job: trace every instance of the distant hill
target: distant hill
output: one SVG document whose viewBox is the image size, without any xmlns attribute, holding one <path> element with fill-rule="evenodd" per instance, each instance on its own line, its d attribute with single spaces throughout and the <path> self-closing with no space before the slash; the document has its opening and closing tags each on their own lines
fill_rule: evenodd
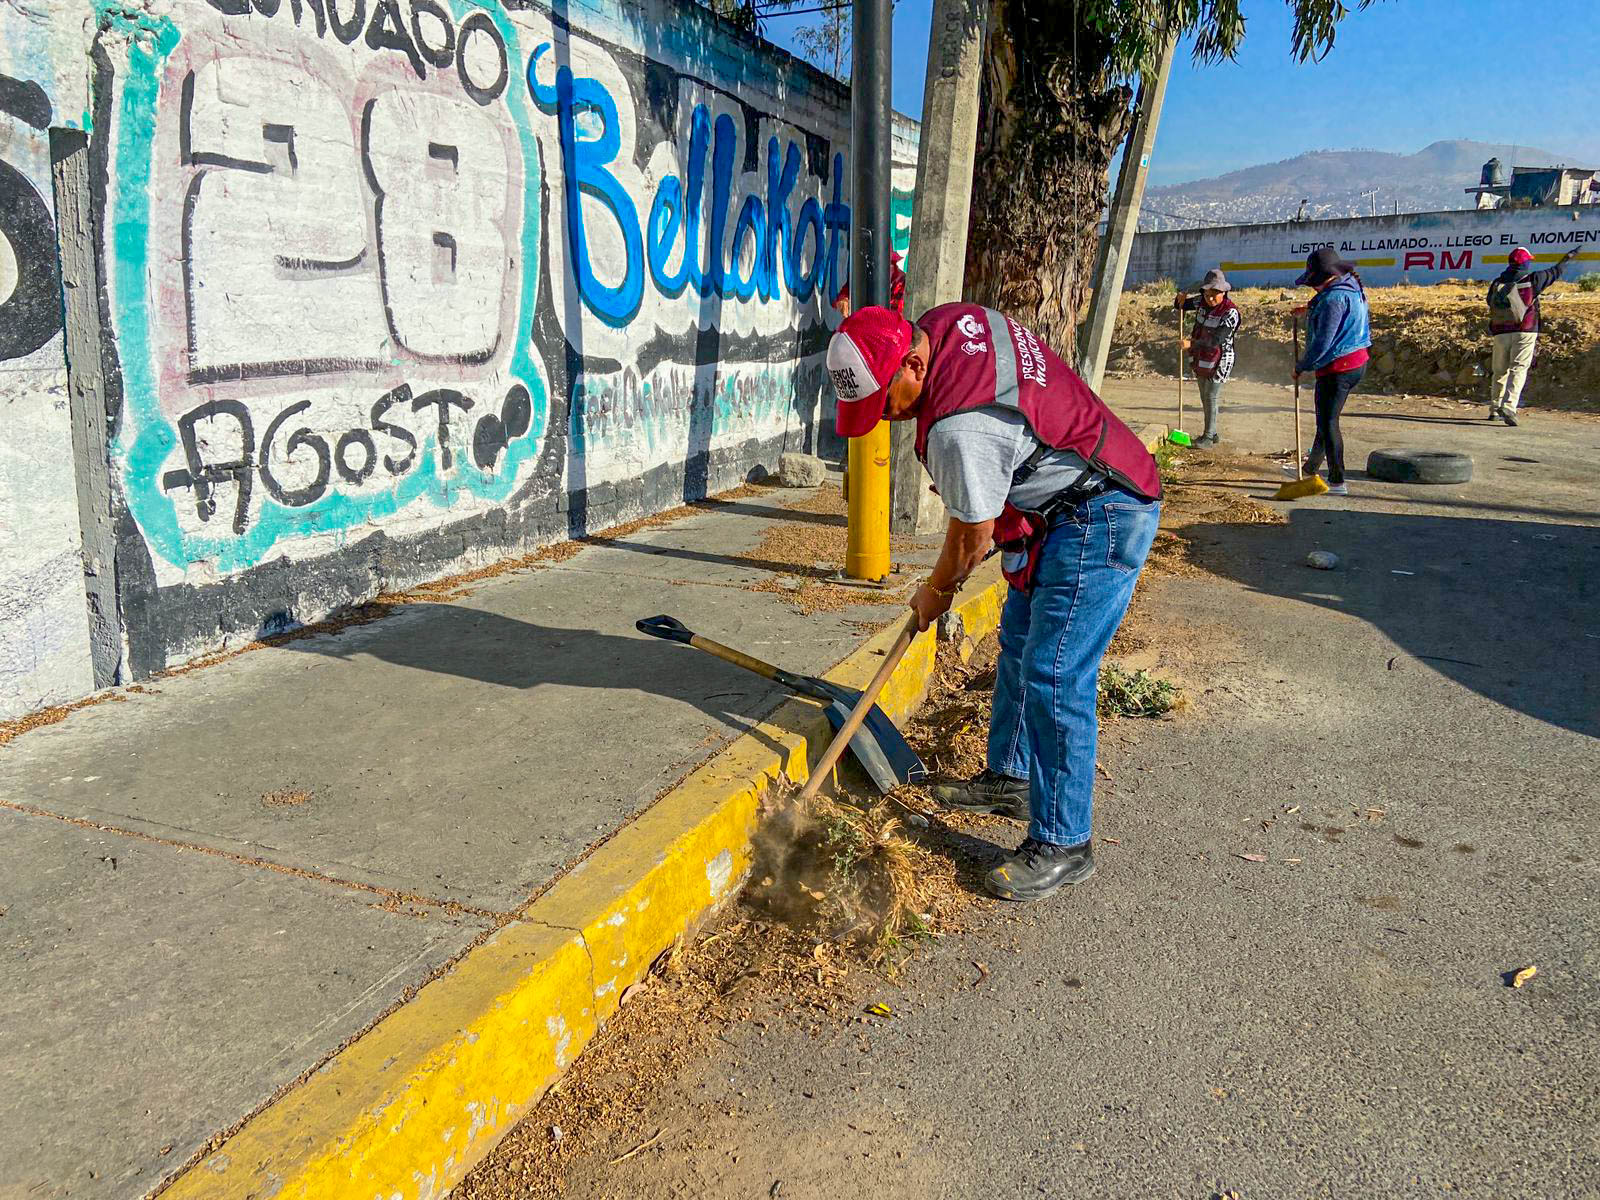
<svg viewBox="0 0 1600 1200">
<path fill-rule="evenodd" d="M 1378 212 L 1410 212 L 1460 209 L 1472 206 L 1464 189 L 1477 184 L 1482 164 L 1492 157 L 1499 157 L 1509 173 L 1511 166 L 1588 165 L 1578 156 L 1556 154 L 1537 147 L 1498 145 L 1465 140 L 1443 140 L 1408 155 L 1362 149 L 1312 151 L 1286 160 L 1241 169 L 1213 178 L 1148 189 L 1140 229 L 1158 229 L 1278 221 L 1295 216 L 1302 198 L 1309 199 L 1308 213 L 1314 220 L 1368 214 L 1371 203 L 1360 194 L 1376 187 Z"/>
</svg>

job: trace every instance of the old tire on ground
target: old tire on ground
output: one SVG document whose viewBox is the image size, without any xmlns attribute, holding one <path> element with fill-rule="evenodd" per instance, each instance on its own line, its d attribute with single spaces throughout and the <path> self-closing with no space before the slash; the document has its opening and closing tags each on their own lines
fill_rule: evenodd
<svg viewBox="0 0 1600 1200">
<path fill-rule="evenodd" d="M 1472 459 L 1468 455 L 1439 451 L 1418 451 L 1394 449 L 1382 449 L 1371 452 L 1366 465 L 1367 474 L 1372 478 L 1386 481 L 1416 484 L 1455 484 L 1470 481 L 1473 471 Z"/>
</svg>

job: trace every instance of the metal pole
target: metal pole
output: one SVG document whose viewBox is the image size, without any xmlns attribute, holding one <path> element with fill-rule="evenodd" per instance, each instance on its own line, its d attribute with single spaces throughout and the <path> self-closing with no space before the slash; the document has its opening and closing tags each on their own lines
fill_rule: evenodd
<svg viewBox="0 0 1600 1200">
<path fill-rule="evenodd" d="M 851 306 L 886 305 L 889 297 L 890 208 L 892 113 L 892 0 L 855 0 L 852 13 L 852 168 L 854 180 L 851 226 Z M 890 573 L 889 519 L 891 427 L 883 421 L 867 436 L 850 440 L 849 453 L 848 539 L 845 575 L 856 580 L 881 581 Z"/>
<path fill-rule="evenodd" d="M 1133 131 L 1125 149 L 1105 234 L 1101 237 L 1095 269 L 1093 298 L 1082 331 L 1078 360 L 1080 374 L 1093 390 L 1100 387 L 1111 348 L 1119 302 L 1140 211 L 1152 153 L 1177 40 L 1168 37 L 1155 68 L 1141 80 L 1139 109 Z"/>
<path fill-rule="evenodd" d="M 983 49 L 990 0 L 933 0 L 921 130 L 907 276 L 906 315 L 914 320 L 929 308 L 961 299 L 967 246 Z M 893 426 L 891 530 L 903 534 L 927 534 L 942 527 L 947 517 L 942 502 L 930 491 L 928 475 L 915 456 L 915 424 L 905 421 Z"/>
</svg>

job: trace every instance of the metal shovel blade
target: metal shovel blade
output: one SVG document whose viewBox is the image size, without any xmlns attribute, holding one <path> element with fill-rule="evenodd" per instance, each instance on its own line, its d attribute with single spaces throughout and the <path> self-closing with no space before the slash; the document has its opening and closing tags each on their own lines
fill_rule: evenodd
<svg viewBox="0 0 1600 1200">
<path fill-rule="evenodd" d="M 850 750 L 877 788 L 886 794 L 902 784 L 919 782 L 927 777 L 926 767 L 887 714 L 874 704 L 861 728 L 851 740 Z M 830 726 L 836 731 L 842 728 L 861 696 L 860 692 L 819 679 L 814 681 L 834 697 L 826 710 Z"/>
</svg>

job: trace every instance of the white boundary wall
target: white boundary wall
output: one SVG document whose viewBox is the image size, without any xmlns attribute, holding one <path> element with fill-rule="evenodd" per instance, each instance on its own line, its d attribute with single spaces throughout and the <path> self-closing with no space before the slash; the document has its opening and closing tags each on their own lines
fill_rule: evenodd
<svg viewBox="0 0 1600 1200">
<path fill-rule="evenodd" d="M 1332 246 L 1357 265 L 1364 281 L 1371 285 L 1432 284 L 1452 279 L 1490 280 L 1504 269 L 1509 251 L 1520 245 L 1528 247 L 1540 263 L 1552 263 L 1569 249 L 1578 248 L 1580 258 L 1568 267 L 1567 278 L 1600 269 L 1600 205 L 1552 209 L 1440 212 L 1301 223 L 1292 222 L 1142 233 L 1135 238 L 1127 279 L 1127 287 L 1169 278 L 1183 286 L 1194 286 L 1207 269 L 1220 265 L 1235 286 L 1289 286 L 1304 268 L 1306 256 L 1322 246 Z"/>
</svg>

